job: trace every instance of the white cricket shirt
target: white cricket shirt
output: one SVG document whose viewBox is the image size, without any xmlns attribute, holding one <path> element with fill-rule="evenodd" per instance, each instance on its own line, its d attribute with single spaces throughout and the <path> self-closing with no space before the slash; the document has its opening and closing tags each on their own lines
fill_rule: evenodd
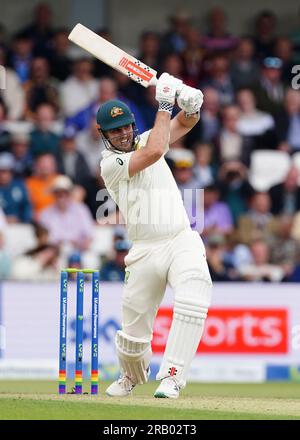
<svg viewBox="0 0 300 440">
<path fill-rule="evenodd" d="M 107 150 L 102 152 L 101 173 L 107 189 L 112 198 L 118 206 L 125 220 L 127 226 L 129 239 L 133 241 L 144 240 L 162 239 L 174 236 L 179 232 L 190 227 L 190 225 L 179 190 L 172 174 L 163 156 L 155 163 L 129 178 L 129 162 L 133 152 L 125 153 L 119 153 Z M 149 130 L 140 136 L 138 148 L 142 148 L 146 145 L 150 132 Z"/>
</svg>

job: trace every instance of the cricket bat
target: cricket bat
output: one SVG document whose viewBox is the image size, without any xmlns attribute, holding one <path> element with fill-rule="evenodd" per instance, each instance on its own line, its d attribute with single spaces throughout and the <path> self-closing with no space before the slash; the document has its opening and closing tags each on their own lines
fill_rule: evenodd
<svg viewBox="0 0 300 440">
<path fill-rule="evenodd" d="M 90 53 L 100 60 L 114 69 L 122 73 L 146 88 L 150 85 L 156 85 L 157 81 L 157 72 L 153 69 L 135 58 L 95 33 L 83 25 L 78 23 L 71 32 L 68 37 L 70 41 L 71 41 Z"/>
</svg>

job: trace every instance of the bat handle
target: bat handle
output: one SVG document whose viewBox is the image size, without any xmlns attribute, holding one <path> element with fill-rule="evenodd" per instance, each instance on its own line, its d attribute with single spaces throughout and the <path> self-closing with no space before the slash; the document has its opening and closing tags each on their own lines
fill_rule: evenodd
<svg viewBox="0 0 300 440">
<path fill-rule="evenodd" d="M 158 81 L 156 76 L 153 76 L 150 81 L 149 84 L 151 86 L 155 86 L 157 85 L 157 81 Z"/>
</svg>

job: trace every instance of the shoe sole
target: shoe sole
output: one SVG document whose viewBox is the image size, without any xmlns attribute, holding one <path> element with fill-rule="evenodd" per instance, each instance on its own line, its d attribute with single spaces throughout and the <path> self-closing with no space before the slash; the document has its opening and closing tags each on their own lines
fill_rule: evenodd
<svg viewBox="0 0 300 440">
<path fill-rule="evenodd" d="M 157 392 L 159 393 L 155 393 L 154 396 L 156 398 L 167 398 L 169 397 L 164 394 L 165 393 Z"/>
<path fill-rule="evenodd" d="M 132 396 L 132 393 L 131 393 L 124 395 L 116 395 L 110 394 L 106 392 L 105 394 L 109 397 L 116 398 L 120 398 Z"/>
<path fill-rule="evenodd" d="M 154 397 L 157 398 L 167 398 L 176 399 L 179 397 L 177 396 L 168 396 L 165 394 L 161 392 L 158 392 L 154 394 Z"/>
</svg>

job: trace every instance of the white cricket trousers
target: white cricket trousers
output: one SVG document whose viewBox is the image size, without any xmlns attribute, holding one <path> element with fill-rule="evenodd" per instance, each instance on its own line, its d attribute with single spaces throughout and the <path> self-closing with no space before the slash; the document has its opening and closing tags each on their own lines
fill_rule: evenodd
<svg viewBox="0 0 300 440">
<path fill-rule="evenodd" d="M 207 264 L 204 245 L 201 238 L 197 232 L 190 229 L 185 229 L 170 239 L 135 242 L 125 259 L 126 273 L 122 301 L 123 311 L 122 328 L 125 333 L 132 336 L 152 340 L 154 321 L 168 283 L 175 290 L 178 285 L 182 285 L 190 279 L 199 279 L 211 285 L 211 279 Z M 211 298 L 203 298 L 203 303 L 208 303 Z"/>
</svg>

